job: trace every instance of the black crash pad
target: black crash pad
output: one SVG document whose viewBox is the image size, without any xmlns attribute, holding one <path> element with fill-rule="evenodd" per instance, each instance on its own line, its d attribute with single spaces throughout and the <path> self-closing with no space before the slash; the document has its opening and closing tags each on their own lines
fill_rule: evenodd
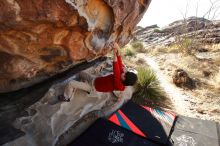
<svg viewBox="0 0 220 146">
<path fill-rule="evenodd" d="M 159 146 L 157 145 L 164 146 L 220 146 L 220 126 L 217 122 L 203 120 L 181 116 L 176 116 L 175 114 L 144 106 L 138 105 L 130 101 L 112 115 L 108 120 L 100 119 L 93 124 L 90 128 L 75 141 L 68 146 Z"/>
<path fill-rule="evenodd" d="M 70 144 L 67 146 L 160 146 L 141 137 L 126 129 L 116 125 L 109 121 L 101 118 L 102 119 L 99 119 L 89 128 L 80 136 L 74 141 Z"/>
<path fill-rule="evenodd" d="M 175 114 L 162 111 L 158 109 L 154 109 L 149 107 L 138 105 L 134 103 L 131 101 L 125 104 L 125 105 L 109 118 L 110 121 L 139 135 L 147 139 L 157 142 L 161 144 L 165 144 L 169 143 L 169 136 L 174 123 L 176 117 Z"/>
</svg>

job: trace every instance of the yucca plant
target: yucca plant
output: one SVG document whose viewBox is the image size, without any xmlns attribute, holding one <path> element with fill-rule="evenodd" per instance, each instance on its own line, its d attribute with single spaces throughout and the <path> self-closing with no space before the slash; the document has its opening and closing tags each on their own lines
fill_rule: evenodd
<svg viewBox="0 0 220 146">
<path fill-rule="evenodd" d="M 157 102 L 159 100 L 163 98 L 164 98 L 164 92 L 160 86 L 159 82 L 155 74 L 151 69 L 144 67 L 137 69 L 138 73 L 138 82 L 136 86 L 136 91 L 133 96 L 133 101 L 139 104 L 145 105 L 149 105 L 149 103 Z"/>
</svg>

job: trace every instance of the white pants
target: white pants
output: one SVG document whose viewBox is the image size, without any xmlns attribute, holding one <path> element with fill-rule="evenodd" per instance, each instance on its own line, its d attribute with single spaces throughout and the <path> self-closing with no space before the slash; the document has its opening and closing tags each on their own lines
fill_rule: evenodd
<svg viewBox="0 0 220 146">
<path fill-rule="evenodd" d="M 95 77 L 85 72 L 80 72 L 79 75 L 79 77 L 81 81 L 79 81 L 73 80 L 69 82 L 65 88 L 64 93 L 65 98 L 70 99 L 70 98 L 74 98 L 74 94 L 76 89 L 84 90 L 85 91 L 90 93 L 90 96 L 94 96 L 98 95 L 97 91 L 95 89 L 93 84 Z"/>
</svg>

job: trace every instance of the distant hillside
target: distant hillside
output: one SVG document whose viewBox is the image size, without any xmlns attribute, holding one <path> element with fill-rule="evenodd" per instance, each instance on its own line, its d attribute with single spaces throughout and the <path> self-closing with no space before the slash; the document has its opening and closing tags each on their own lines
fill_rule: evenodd
<svg viewBox="0 0 220 146">
<path fill-rule="evenodd" d="M 175 42 L 176 41 L 176 37 L 181 36 L 179 37 L 184 37 L 196 39 L 198 42 L 205 43 L 213 43 L 215 44 L 220 43 L 220 20 L 218 21 L 212 21 L 202 18 L 195 17 L 191 17 L 184 20 L 179 20 L 172 23 L 165 27 L 161 28 L 160 28 L 156 25 L 148 26 L 144 28 L 138 26 L 134 32 L 134 38 L 135 40 L 139 40 L 145 42 L 147 47 L 161 46 L 162 45 L 164 46 L 169 45 Z"/>
</svg>

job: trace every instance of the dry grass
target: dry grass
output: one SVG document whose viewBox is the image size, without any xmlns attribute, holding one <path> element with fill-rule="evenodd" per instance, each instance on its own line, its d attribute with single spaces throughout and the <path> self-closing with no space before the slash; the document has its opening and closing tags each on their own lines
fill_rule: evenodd
<svg viewBox="0 0 220 146">
<path fill-rule="evenodd" d="M 175 45 L 170 45 L 172 46 L 166 47 L 167 51 L 167 53 L 180 53 L 180 49 Z"/>
<path fill-rule="evenodd" d="M 193 55 L 194 54 L 196 49 L 200 47 L 200 44 L 196 41 L 192 39 L 186 38 L 181 38 L 177 37 L 176 39 L 176 43 L 173 44 L 169 46 L 163 47 L 157 47 L 153 49 L 151 49 L 151 54 L 155 55 L 167 53 L 181 53 L 186 56 L 191 55 Z"/>
<path fill-rule="evenodd" d="M 170 60 L 170 64 L 171 63 L 178 68 L 180 68 L 186 71 L 190 76 L 197 77 L 203 77 L 203 75 L 201 71 L 201 67 L 199 66 L 203 65 L 197 60 L 194 57 L 190 56 L 183 56 L 179 55 L 177 56 L 172 56 L 174 57 Z"/>
<path fill-rule="evenodd" d="M 139 53 L 146 53 L 147 51 L 144 46 L 143 42 L 138 41 L 134 41 L 136 42 L 133 42 L 130 44 L 133 49 L 134 50 Z"/>
<path fill-rule="evenodd" d="M 204 48 L 206 48 L 210 51 L 215 52 L 216 51 L 220 51 L 220 43 L 218 44 L 210 44 L 212 45 L 208 44 L 204 45 Z"/>
<path fill-rule="evenodd" d="M 127 57 L 123 59 L 123 62 L 125 66 L 129 68 L 134 68 L 135 69 L 139 66 L 135 63 L 134 59 L 130 58 L 127 58 Z"/>
<path fill-rule="evenodd" d="M 220 55 L 219 58 L 216 59 L 215 62 L 216 65 L 220 66 Z"/>
<path fill-rule="evenodd" d="M 154 55 L 158 55 L 168 53 L 180 53 L 181 52 L 177 45 L 174 44 L 174 45 L 164 47 L 160 47 L 152 48 L 148 49 L 148 51 L 150 54 L 156 56 Z"/>
<path fill-rule="evenodd" d="M 125 57 L 123 60 L 124 65 L 128 68 L 137 70 L 138 68 L 143 67 L 149 67 L 145 60 L 137 58 L 135 58 Z"/>
<path fill-rule="evenodd" d="M 149 53 L 154 56 L 167 53 L 167 48 L 165 47 L 158 47 L 154 48 L 150 48 L 147 50 L 149 50 L 148 54 Z"/>
<path fill-rule="evenodd" d="M 186 56 L 190 55 L 194 55 L 197 51 L 197 49 L 201 49 L 202 48 L 206 49 L 210 52 L 220 52 L 220 44 L 204 44 L 200 43 L 195 40 L 191 39 L 183 38 L 181 39 L 180 39 L 175 43 L 168 46 L 162 47 L 154 47 L 147 49 L 147 52 L 153 55 L 158 55 L 166 53 L 181 53 Z"/>
<path fill-rule="evenodd" d="M 220 90 L 220 70 L 213 78 L 211 81 L 213 86 L 214 86 L 216 90 Z"/>
<path fill-rule="evenodd" d="M 124 49 L 123 47 L 121 52 L 122 56 L 127 57 L 134 57 L 136 54 L 135 50 L 131 47 L 128 45 L 124 47 Z"/>
</svg>

